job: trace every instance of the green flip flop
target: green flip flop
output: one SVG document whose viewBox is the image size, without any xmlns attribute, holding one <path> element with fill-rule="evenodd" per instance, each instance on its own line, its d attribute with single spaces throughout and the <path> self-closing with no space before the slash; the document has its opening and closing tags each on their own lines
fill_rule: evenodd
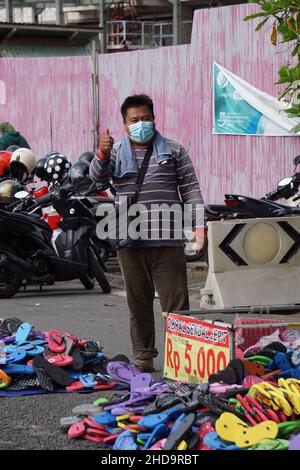
<svg viewBox="0 0 300 470">
<path fill-rule="evenodd" d="M 278 434 L 280 437 L 281 438 L 288 436 L 290 434 L 291 434 L 300 429 L 300 420 L 295 420 L 297 421 L 290 421 L 278 423 Z"/>
<path fill-rule="evenodd" d="M 253 446 L 248 450 L 260 450 L 264 451 L 269 450 L 287 450 L 289 445 L 289 441 L 285 439 L 267 439 L 263 441 L 254 446 Z"/>
</svg>

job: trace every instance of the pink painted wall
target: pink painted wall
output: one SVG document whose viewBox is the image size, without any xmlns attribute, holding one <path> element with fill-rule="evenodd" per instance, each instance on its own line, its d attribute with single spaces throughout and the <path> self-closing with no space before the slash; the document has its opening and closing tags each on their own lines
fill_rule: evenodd
<svg viewBox="0 0 300 470">
<path fill-rule="evenodd" d="M 119 109 L 124 98 L 129 94 L 143 92 L 152 96 L 155 104 L 156 119 L 159 130 L 165 135 L 182 142 L 189 150 L 195 166 L 206 203 L 222 201 L 224 192 L 237 192 L 258 196 L 274 188 L 278 179 L 292 172 L 292 157 L 300 152 L 299 137 L 212 136 L 212 110 L 213 60 L 217 62 L 264 91 L 276 95 L 280 89 L 274 85 L 277 79 L 277 70 L 287 59 L 286 53 L 279 54 L 269 41 L 270 31 L 255 33 L 255 22 L 243 22 L 244 16 L 259 9 L 255 5 L 245 4 L 197 11 L 194 18 L 192 44 L 183 46 L 99 56 L 100 117 L 102 130 L 108 127 L 115 138 L 119 139 L 122 134 L 122 122 Z M 6 105 L 0 104 L 0 120 L 10 120 L 27 138 L 38 157 L 53 149 L 57 149 L 64 152 L 75 161 L 81 152 L 90 149 L 93 141 L 91 69 L 90 57 L 60 57 L 56 58 L 38 58 L 0 59 L 0 79 L 5 81 L 7 94 Z"/>
<path fill-rule="evenodd" d="M 0 80 L 5 81 L 6 95 L 6 105 L 0 104 L 0 122 L 9 121 L 25 136 L 37 157 L 41 157 L 50 150 L 59 150 L 69 156 L 72 160 L 76 160 L 82 151 L 92 149 L 93 143 L 91 66 L 90 57 L 78 57 L 6 58 L 0 58 Z"/>
<path fill-rule="evenodd" d="M 213 120 L 213 61 L 217 62 L 257 87 L 275 96 L 279 93 L 279 87 L 273 84 L 278 80 L 277 72 L 280 66 L 285 63 L 287 57 L 286 53 L 277 54 L 279 49 L 272 46 L 269 41 L 270 31 L 258 33 L 254 31 L 256 22 L 243 22 L 243 18 L 252 12 L 259 11 L 257 5 L 245 4 L 233 6 L 200 10 L 195 13 L 193 28 L 192 44 L 187 46 L 163 48 L 155 50 L 100 56 L 100 112 L 102 128 L 109 127 L 116 138 L 121 136 L 122 122 L 119 112 L 120 103 L 128 94 L 144 92 L 152 96 L 155 104 L 156 118 L 159 130 L 165 135 L 181 141 L 189 150 L 195 166 L 203 193 L 206 202 L 222 202 L 225 192 L 238 193 L 259 196 L 275 188 L 277 180 L 293 172 L 292 157 L 300 153 L 300 141 L 298 137 L 212 136 Z"/>
</svg>

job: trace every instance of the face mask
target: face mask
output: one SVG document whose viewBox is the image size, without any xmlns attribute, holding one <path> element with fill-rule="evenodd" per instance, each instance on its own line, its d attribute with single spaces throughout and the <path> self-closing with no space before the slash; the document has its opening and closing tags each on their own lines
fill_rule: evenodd
<svg viewBox="0 0 300 470">
<path fill-rule="evenodd" d="M 140 143 L 141 143 L 149 141 L 152 137 L 154 133 L 154 127 L 153 122 L 149 121 L 139 121 L 139 122 L 132 124 L 128 126 L 130 131 L 130 138 L 134 141 Z"/>
</svg>

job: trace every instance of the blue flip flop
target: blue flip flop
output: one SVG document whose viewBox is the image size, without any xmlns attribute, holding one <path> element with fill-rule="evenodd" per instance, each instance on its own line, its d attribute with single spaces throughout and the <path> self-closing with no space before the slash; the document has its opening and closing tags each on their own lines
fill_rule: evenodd
<svg viewBox="0 0 300 470">
<path fill-rule="evenodd" d="M 166 423 L 168 421 L 172 421 L 174 420 L 183 413 L 183 411 L 184 405 L 177 405 L 161 413 L 153 414 L 145 416 L 144 416 L 138 421 L 138 425 L 146 428 L 153 429 L 160 424 Z"/>
<path fill-rule="evenodd" d="M 205 435 L 203 440 L 205 445 L 209 447 L 213 450 L 218 450 L 222 451 L 222 450 L 226 451 L 237 450 L 242 450 L 242 449 L 235 445 L 231 443 L 228 443 L 220 439 L 220 438 L 216 432 L 210 432 Z"/>
<path fill-rule="evenodd" d="M 25 342 L 15 345 L 9 345 L 5 347 L 4 352 L 7 353 L 12 353 L 16 351 L 20 351 L 20 350 L 24 351 L 30 356 L 35 356 L 43 354 L 44 350 L 44 347 L 37 345 L 35 345 L 29 342 Z"/>
<path fill-rule="evenodd" d="M 10 364 L 4 367 L 3 368 L 4 372 L 10 375 L 18 374 L 25 375 L 35 375 L 35 369 L 31 366 L 19 364 Z"/>
<path fill-rule="evenodd" d="M 170 430 L 167 425 L 163 424 L 159 424 L 159 425 L 155 427 L 145 443 L 144 447 L 142 448 L 147 449 L 149 449 L 151 445 L 152 445 L 154 440 L 157 441 L 168 436 L 170 432 Z"/>
<path fill-rule="evenodd" d="M 135 441 L 135 437 L 133 433 L 130 430 L 123 432 L 117 439 L 114 444 L 113 449 L 116 450 L 138 450 L 138 445 Z"/>
<path fill-rule="evenodd" d="M 16 335 L 15 337 L 16 343 L 21 343 L 27 340 L 29 337 L 31 333 L 32 327 L 29 323 L 22 323 L 19 327 L 16 333 Z"/>
<path fill-rule="evenodd" d="M 94 420 L 96 424 L 100 424 L 109 426 L 113 426 L 117 425 L 116 417 L 109 412 L 104 412 L 100 414 L 93 417 L 93 421 Z"/>
<path fill-rule="evenodd" d="M 95 379 L 95 374 L 89 373 L 87 374 L 81 375 L 79 378 L 80 382 L 87 388 L 92 388 L 97 385 L 97 381 Z"/>
<path fill-rule="evenodd" d="M 85 365 L 90 364 L 92 364 L 99 361 L 104 359 L 104 354 L 102 353 L 97 353 L 96 355 L 90 358 L 87 356 L 84 357 L 84 363 Z"/>
<path fill-rule="evenodd" d="M 6 357 L 0 357 L 0 364 L 6 365 L 9 364 L 19 363 L 23 361 L 26 357 L 27 356 L 26 351 L 22 350 L 18 350 L 9 354 L 8 353 Z"/>
</svg>

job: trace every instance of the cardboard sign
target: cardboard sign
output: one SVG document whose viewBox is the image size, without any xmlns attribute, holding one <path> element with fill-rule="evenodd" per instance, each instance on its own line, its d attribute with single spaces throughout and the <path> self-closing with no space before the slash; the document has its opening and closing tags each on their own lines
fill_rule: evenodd
<svg viewBox="0 0 300 470">
<path fill-rule="evenodd" d="M 165 353 L 164 376 L 169 379 L 193 383 L 199 383 L 207 380 L 210 375 L 225 368 L 230 360 L 230 343 L 229 345 L 230 332 L 226 327 L 213 324 L 209 322 L 171 313 L 167 315 L 166 322 Z"/>
</svg>

